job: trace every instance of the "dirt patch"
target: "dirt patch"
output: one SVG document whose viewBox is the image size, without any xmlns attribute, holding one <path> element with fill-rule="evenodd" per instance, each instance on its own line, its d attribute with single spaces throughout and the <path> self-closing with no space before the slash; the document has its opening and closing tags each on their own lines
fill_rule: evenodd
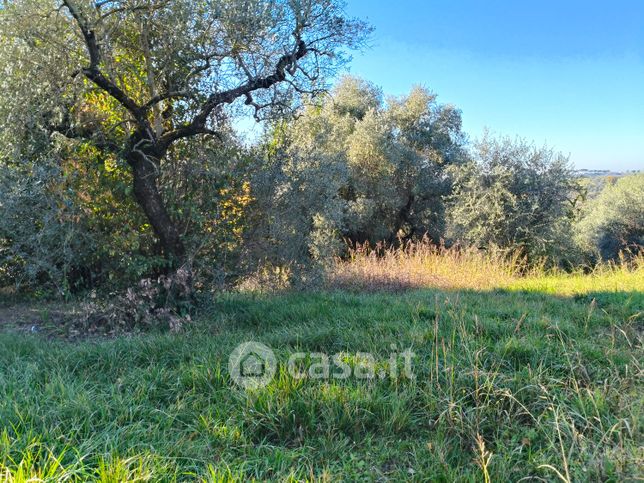
<svg viewBox="0 0 644 483">
<path fill-rule="evenodd" d="M 70 304 L 65 304 L 49 302 L 32 302 L 28 303 L 19 303 L 0 306 L 0 332 L 8 332 L 41 333 L 50 335 L 59 334 L 73 320 L 79 316 L 78 307 Z"/>
</svg>

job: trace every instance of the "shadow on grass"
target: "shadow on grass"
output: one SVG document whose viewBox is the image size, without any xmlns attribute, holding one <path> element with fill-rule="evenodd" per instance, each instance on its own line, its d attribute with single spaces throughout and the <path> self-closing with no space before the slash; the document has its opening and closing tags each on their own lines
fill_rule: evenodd
<svg viewBox="0 0 644 483">
<path fill-rule="evenodd" d="M 152 480 L 167 480 L 169 474 L 206 477 L 210 465 L 235 472 L 242 479 L 326 478 L 330 480 L 403 480 L 411 475 L 423 480 L 480 480 L 475 441 L 482 440 L 495 455 L 490 470 L 493 480 L 516 481 L 528 475 L 542 480 L 553 476 L 542 465 L 562 469 L 561 441 L 572 480 L 619 480 L 637 473 L 637 435 L 628 429 L 637 424 L 640 397 L 633 365 L 641 351 L 637 341 L 644 299 L 640 291 L 590 291 L 582 295 L 564 296 L 523 290 L 495 289 L 487 291 L 459 290 L 417 290 L 394 293 L 301 292 L 272 295 L 222 295 L 203 309 L 192 327 L 182 334 L 149 334 L 96 341 L 43 341 L 40 336 L 0 334 L 0 443 L 0 463 L 20 460 L 36 439 L 51 454 L 65 452 L 64 468 L 77 463 L 76 455 L 83 455 L 87 474 L 96 471 L 98 458 L 139 457 L 150 447 L 161 457 L 149 470 Z M 335 353 L 370 352 L 385 361 L 392 350 L 413 349 L 415 380 L 298 381 L 283 369 L 293 350 Z M 248 340 L 262 341 L 274 349 L 281 370 L 267 387 L 249 395 L 231 383 L 227 361 L 234 346 Z"/>
</svg>

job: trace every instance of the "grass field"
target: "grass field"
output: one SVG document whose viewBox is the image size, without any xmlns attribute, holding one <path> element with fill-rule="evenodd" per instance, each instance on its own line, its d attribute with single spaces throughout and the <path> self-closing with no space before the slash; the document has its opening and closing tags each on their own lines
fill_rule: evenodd
<svg viewBox="0 0 644 483">
<path fill-rule="evenodd" d="M 608 269 L 589 275 L 561 275 L 516 277 L 489 269 L 488 274 L 477 272 L 476 283 L 431 285 L 432 276 L 406 290 L 359 292 L 333 290 L 315 293 L 221 295 L 200 312 L 193 325 L 180 334 L 146 334 L 120 338 L 71 341 L 4 329 L 0 335 L 0 479 L 20 482 L 30 479 L 80 481 L 268 480 L 365 481 L 429 480 L 438 481 L 618 481 L 642 476 L 643 451 L 642 332 L 644 316 L 644 270 Z M 413 350 L 413 378 L 300 380 L 288 372 L 285 361 L 296 351 L 339 353 L 352 368 L 359 363 L 356 352 L 372 352 L 380 367 L 387 367 L 391 351 Z M 266 387 L 247 392 L 230 382 L 227 356 L 243 341 L 259 341 L 273 348 L 279 363 L 277 375 Z M 459 270 L 444 269 L 445 280 Z"/>
</svg>

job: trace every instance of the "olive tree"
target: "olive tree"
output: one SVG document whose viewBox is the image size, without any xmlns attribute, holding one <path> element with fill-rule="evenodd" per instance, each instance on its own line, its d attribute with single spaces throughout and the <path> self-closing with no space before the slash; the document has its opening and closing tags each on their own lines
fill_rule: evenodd
<svg viewBox="0 0 644 483">
<path fill-rule="evenodd" d="M 579 223 L 576 226 L 576 238 L 584 252 L 601 259 L 608 260 L 615 260 L 620 256 L 620 252 L 629 250 L 636 254 L 641 252 L 644 245 L 644 174 L 632 174 L 607 183 L 597 197 L 590 200 L 583 208 Z"/>
<path fill-rule="evenodd" d="M 267 160 L 254 185 L 261 218 L 255 226 L 255 240 L 266 254 L 281 251 L 283 260 L 324 260 L 341 250 L 343 239 L 358 243 L 396 243 L 400 239 L 420 238 L 428 233 L 437 242 L 443 233 L 443 196 L 449 192 L 450 183 L 446 167 L 463 162 L 465 137 L 461 131 L 461 114 L 454 106 L 439 104 L 436 94 L 417 86 L 406 96 L 385 98 L 378 88 L 360 78 L 344 77 L 327 97 L 307 103 L 292 122 L 278 124 L 269 134 L 264 155 Z"/>
<path fill-rule="evenodd" d="M 570 253 L 575 203 L 578 197 L 578 188 L 568 158 L 546 147 L 539 148 L 521 139 L 502 138 L 496 139 L 487 134 L 473 145 L 470 162 L 453 169 L 453 191 L 449 197 L 449 236 L 451 241 L 483 248 L 494 246 L 510 250 L 520 249 L 532 259 L 548 256 L 558 259 Z"/>
<path fill-rule="evenodd" d="M 359 47 L 369 29 L 363 22 L 347 17 L 339 0 L 96 0 L 5 0 L 0 11 L 0 62 L 2 73 L 0 84 L 0 132 L 4 160 L 25 157 L 25 143 L 46 142 L 55 134 L 74 144 L 93 148 L 127 165 L 132 177 L 132 192 L 162 246 L 165 257 L 176 265 L 183 262 L 187 252 L 176 219 L 172 218 L 158 184 L 171 150 L 204 136 L 219 138 L 237 109 L 245 109 L 260 119 L 291 105 L 300 93 L 319 93 L 325 86 L 325 79 L 344 61 L 346 49 Z"/>
</svg>

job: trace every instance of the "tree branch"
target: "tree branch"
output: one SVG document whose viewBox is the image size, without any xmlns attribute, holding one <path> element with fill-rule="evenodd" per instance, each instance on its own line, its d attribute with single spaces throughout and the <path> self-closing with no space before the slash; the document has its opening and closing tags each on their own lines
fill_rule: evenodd
<svg viewBox="0 0 644 483">
<path fill-rule="evenodd" d="M 89 66 L 82 69 L 84 75 L 116 100 L 132 114 L 141 127 L 145 129 L 149 128 L 145 115 L 145 111 L 121 89 L 113 82 L 103 75 L 99 68 L 101 55 L 100 54 L 100 48 L 94 30 L 89 26 L 89 22 L 85 19 L 77 8 L 71 4 L 70 0 L 62 0 L 64 5 L 68 10 L 76 22 L 83 36 L 90 60 Z"/>
<path fill-rule="evenodd" d="M 155 96 L 145 103 L 141 108 L 141 110 L 146 111 L 152 107 L 156 104 L 161 102 L 165 100 L 176 98 L 192 98 L 195 96 L 187 91 L 171 91 L 169 92 L 164 92 Z"/>
<path fill-rule="evenodd" d="M 211 94 L 204 104 L 199 112 L 190 123 L 166 133 L 158 140 L 165 149 L 176 140 L 205 132 L 207 121 L 209 116 L 215 108 L 223 104 L 229 104 L 241 97 L 248 97 L 252 92 L 262 89 L 267 89 L 285 80 L 288 72 L 294 69 L 298 61 L 306 55 L 309 51 L 305 42 L 298 38 L 295 49 L 291 52 L 280 57 L 272 74 L 262 77 L 253 78 L 241 86 L 221 92 Z"/>
</svg>

